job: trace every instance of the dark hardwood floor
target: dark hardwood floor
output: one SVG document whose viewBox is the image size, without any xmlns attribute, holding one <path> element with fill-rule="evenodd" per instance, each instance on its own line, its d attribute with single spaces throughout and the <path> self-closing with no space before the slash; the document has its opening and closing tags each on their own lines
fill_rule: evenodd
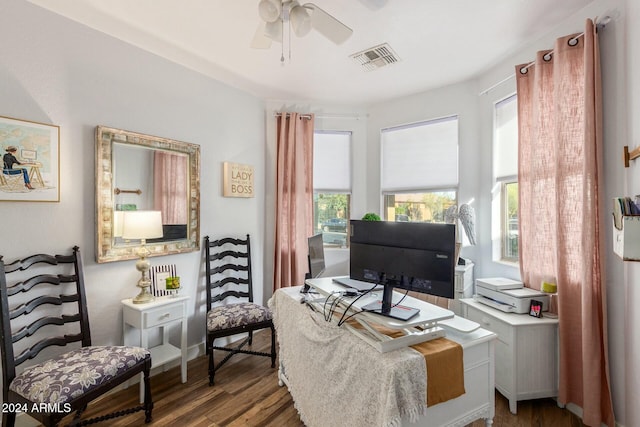
<svg viewBox="0 0 640 427">
<path fill-rule="evenodd" d="M 149 426 L 201 427 L 224 426 L 270 426 L 287 427 L 303 426 L 286 387 L 278 387 L 277 368 L 271 369 L 269 358 L 242 355 L 236 355 L 217 373 L 215 386 L 208 387 L 207 359 L 204 355 L 188 363 L 188 383 L 181 383 L 179 367 L 156 373 L 151 377 L 152 393 L 154 402 L 153 419 Z M 581 420 L 566 409 L 558 408 L 554 401 L 550 399 L 525 401 L 518 404 L 518 414 L 514 415 L 509 412 L 507 400 L 496 391 L 496 412 L 493 427 L 516 427 L 583 427 Z M 133 406 L 138 398 L 138 384 L 101 399 L 90 406 L 85 415 L 89 416 Z M 111 427 L 138 426 L 144 425 L 144 414 L 140 412 L 102 423 Z M 267 351 L 269 344 L 268 330 L 254 334 L 253 348 L 259 351 Z M 467 427 L 484 427 L 484 421 L 476 421 Z"/>
</svg>

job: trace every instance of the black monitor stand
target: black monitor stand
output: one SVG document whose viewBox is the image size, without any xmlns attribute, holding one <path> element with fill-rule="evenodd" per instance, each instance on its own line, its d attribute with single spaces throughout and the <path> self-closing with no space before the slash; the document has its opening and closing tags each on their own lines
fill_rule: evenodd
<svg viewBox="0 0 640 427">
<path fill-rule="evenodd" d="M 310 284 L 309 286 L 306 282 L 306 280 L 311 278 L 311 274 L 310 273 L 306 273 L 305 276 L 305 281 L 302 288 L 301 287 L 300 293 L 301 293 L 305 294 L 310 292 Z"/>
<path fill-rule="evenodd" d="M 384 286 L 382 301 L 378 301 L 366 305 L 362 307 L 363 311 L 373 312 L 385 316 L 405 321 L 410 319 L 417 315 L 420 310 L 416 308 L 400 305 L 393 305 L 392 300 L 393 286 L 389 284 L 383 279 L 380 284 Z"/>
</svg>

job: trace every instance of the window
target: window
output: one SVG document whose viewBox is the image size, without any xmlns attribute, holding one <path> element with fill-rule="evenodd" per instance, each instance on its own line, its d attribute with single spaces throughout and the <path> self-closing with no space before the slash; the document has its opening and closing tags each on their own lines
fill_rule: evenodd
<svg viewBox="0 0 640 427">
<path fill-rule="evenodd" d="M 509 262 L 519 262 L 519 257 L 518 188 L 517 176 L 518 150 L 517 102 L 516 94 L 496 103 L 494 113 L 494 174 L 496 185 L 494 195 L 493 211 L 494 259 Z"/>
<path fill-rule="evenodd" d="M 391 221 L 409 221 L 444 222 L 444 214 L 447 208 L 457 204 L 458 166 L 458 116 L 444 118 L 384 129 L 381 133 L 381 188 L 384 199 L 384 219 Z"/>
<path fill-rule="evenodd" d="M 314 234 L 322 233 L 325 247 L 348 247 L 348 241 L 347 234 L 350 215 L 351 170 L 351 132 L 327 131 L 315 131 L 314 136 L 314 163 L 313 168 L 314 198 Z"/>
</svg>

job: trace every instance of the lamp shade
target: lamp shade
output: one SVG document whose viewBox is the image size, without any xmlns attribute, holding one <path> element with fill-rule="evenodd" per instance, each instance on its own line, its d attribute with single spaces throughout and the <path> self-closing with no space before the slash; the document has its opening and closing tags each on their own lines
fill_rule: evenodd
<svg viewBox="0 0 640 427">
<path fill-rule="evenodd" d="M 123 222 L 122 237 L 125 239 L 143 239 L 158 238 L 163 236 L 162 220 L 161 211 L 125 211 L 123 217 Z"/>
<path fill-rule="evenodd" d="M 123 220 L 124 212 L 122 211 L 114 211 L 113 222 L 113 236 L 116 237 L 122 237 L 123 233 Z"/>
</svg>

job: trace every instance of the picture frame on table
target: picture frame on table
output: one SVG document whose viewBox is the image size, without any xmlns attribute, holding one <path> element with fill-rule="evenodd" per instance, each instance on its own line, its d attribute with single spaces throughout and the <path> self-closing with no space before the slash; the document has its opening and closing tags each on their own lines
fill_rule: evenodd
<svg viewBox="0 0 640 427">
<path fill-rule="evenodd" d="M 543 303 L 540 301 L 535 300 L 531 300 L 530 305 L 529 315 L 537 318 L 541 318 L 542 317 L 542 313 Z"/>
<path fill-rule="evenodd" d="M 155 297 L 166 296 L 175 296 L 179 291 L 179 279 L 176 274 L 177 270 L 175 264 L 168 264 L 164 265 L 153 265 L 151 268 L 151 292 Z M 173 283 L 177 277 L 178 285 L 177 287 L 167 287 L 167 279 L 171 279 L 170 282 Z"/>
<path fill-rule="evenodd" d="M 59 165 L 60 135 L 60 126 L 13 118 L 0 116 L 0 147 L 3 159 L 2 168 L 0 174 L 0 201 L 55 202 L 60 202 L 60 169 Z M 5 167 L 10 163 L 11 168 Z"/>
</svg>

